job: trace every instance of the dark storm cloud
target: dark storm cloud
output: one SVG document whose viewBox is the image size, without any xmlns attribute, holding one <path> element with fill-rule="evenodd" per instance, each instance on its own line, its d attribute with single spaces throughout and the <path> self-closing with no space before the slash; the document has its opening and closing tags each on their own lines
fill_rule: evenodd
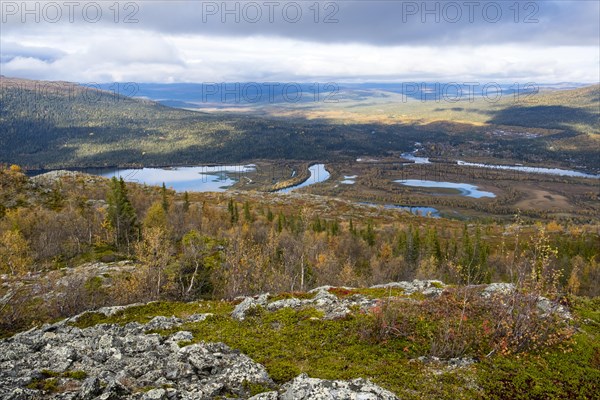
<svg viewBox="0 0 600 400">
<path fill-rule="evenodd" d="M 596 1 L 523 1 L 517 3 L 512 1 L 329 1 L 324 0 L 316 7 L 314 1 L 282 2 L 274 1 L 272 9 L 263 5 L 267 2 L 208 2 L 168 3 L 144 4 L 140 9 L 140 25 L 150 26 L 161 31 L 243 36 L 252 35 L 276 36 L 330 43 L 357 42 L 378 45 L 500 44 L 514 42 L 559 45 L 585 45 L 598 43 L 600 3 Z M 294 3 L 300 5 L 302 16 L 296 23 L 296 7 Z M 262 14 L 256 23 L 252 22 L 256 15 L 257 3 Z M 172 13 L 177 17 L 165 19 L 160 17 Z"/>
<path fill-rule="evenodd" d="M 594 0 L 558 1 L 440 1 L 319 0 L 297 1 L 264 0 L 248 1 L 148 1 L 120 2 L 118 15 L 112 2 L 96 2 L 102 6 L 102 16 L 93 25 L 118 24 L 125 27 L 156 31 L 165 34 L 194 34 L 228 36 L 271 36 L 327 43 L 362 43 L 379 46 L 402 45 L 460 45 L 499 44 L 516 42 L 540 45 L 597 45 L 600 37 L 599 24 L 600 2 Z M 39 24 L 22 24 L 23 3 L 2 1 L 6 4 L 13 3 L 12 8 L 3 5 L 3 29 L 34 29 L 52 23 L 66 24 L 71 16 L 77 24 L 91 25 L 96 16 L 95 7 L 86 7 L 87 1 L 69 11 L 60 1 L 56 2 L 62 9 L 62 18 L 56 18 L 54 8 L 43 9 L 44 5 L 39 5 L 42 16 Z M 28 8 L 35 8 L 35 3 Z"/>
<path fill-rule="evenodd" d="M 311 41 L 332 43 L 357 42 L 375 45 L 386 45 L 497 44 L 514 42 L 559 45 L 583 45 L 599 43 L 599 29 L 600 1 L 521 1 L 516 8 L 514 1 L 367 1 L 330 1 L 322 0 L 317 5 L 312 1 L 233 1 L 149 2 L 140 5 L 139 15 L 140 27 L 154 29 L 164 32 L 245 36 L 252 35 L 276 36 Z"/>
</svg>

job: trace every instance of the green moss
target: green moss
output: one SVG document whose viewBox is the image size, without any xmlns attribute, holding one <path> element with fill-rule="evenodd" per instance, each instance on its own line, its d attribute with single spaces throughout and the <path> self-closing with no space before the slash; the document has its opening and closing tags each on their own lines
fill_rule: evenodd
<svg viewBox="0 0 600 400">
<path fill-rule="evenodd" d="M 107 317 L 103 314 L 95 312 L 86 312 L 79 317 L 76 322 L 71 322 L 70 324 L 77 327 L 81 328 L 85 328 L 97 325 L 101 323 L 105 323 Z"/>
<path fill-rule="evenodd" d="M 415 292 L 408 296 L 412 299 L 420 301 L 423 301 L 428 298 L 422 293 L 420 292 Z"/>
<path fill-rule="evenodd" d="M 83 380 L 87 378 L 87 374 L 85 371 L 79 370 L 76 370 L 72 371 L 68 371 L 62 374 L 63 377 L 78 380 Z"/>
<path fill-rule="evenodd" d="M 573 312 L 582 322 L 581 328 L 587 332 L 596 336 L 600 335 L 600 297 L 593 298 L 579 297 L 573 297 L 571 300 Z"/>
<path fill-rule="evenodd" d="M 124 325 L 131 322 L 146 323 L 156 316 L 169 316 L 173 315 L 180 318 L 184 318 L 194 314 L 202 313 L 227 314 L 233 310 L 233 304 L 223 301 L 201 301 L 188 303 L 176 302 L 153 302 L 145 305 L 129 307 L 116 313 L 110 317 L 100 313 L 92 312 L 85 313 L 76 321 L 71 324 L 80 328 L 94 326 L 103 323 Z"/>
<path fill-rule="evenodd" d="M 274 390 L 268 386 L 258 383 L 251 383 L 253 382 L 244 381 L 243 384 L 244 389 L 248 392 L 249 396 L 254 396 L 258 394 L 268 392 Z"/>
<path fill-rule="evenodd" d="M 490 399 L 510 398 L 515 399 L 595 399 L 600 391 L 600 341 L 597 336 L 600 332 L 600 298 L 572 298 L 573 311 L 581 331 L 569 342 L 534 354 L 523 354 L 518 357 L 514 356 L 497 357 L 484 361 L 478 368 L 479 383 L 485 391 L 486 397 Z"/>
<path fill-rule="evenodd" d="M 600 353 L 600 345 L 584 334 L 577 334 L 572 345 L 561 346 L 537 355 L 527 354 L 516 357 L 497 357 L 482 364 L 478 369 L 479 382 L 485 391 L 487 398 L 492 399 L 589 399 L 595 398 L 600 391 L 600 365 L 594 365 Z"/>
<path fill-rule="evenodd" d="M 40 373 L 43 377 L 42 379 L 55 378 L 59 377 L 80 380 L 84 380 L 87 376 L 87 372 L 80 370 L 66 371 L 62 373 L 56 371 L 45 369 L 41 369 Z"/>
<path fill-rule="evenodd" d="M 31 383 L 26 386 L 30 389 L 39 390 L 48 393 L 53 393 L 58 391 L 58 378 L 47 378 L 45 379 L 41 379 L 32 381 Z"/>
<path fill-rule="evenodd" d="M 600 341 L 596 339 L 600 333 L 600 299 L 572 298 L 572 302 L 576 323 L 581 329 L 568 343 L 531 353 L 483 358 L 481 362 L 464 369 L 434 371 L 428 366 L 413 360 L 418 356 L 428 354 L 435 335 L 449 318 L 456 319 L 454 315 L 436 314 L 435 301 L 415 302 L 398 300 L 401 315 L 407 316 L 406 325 L 398 326 L 411 334 L 374 341 L 365 333 L 376 317 L 376 313 L 362 313 L 357 309 L 347 318 L 336 320 L 324 320 L 322 312 L 309 308 L 298 310 L 285 308 L 270 313 L 261 307 L 251 310 L 243 322 L 229 317 L 234 305 L 230 302 L 209 301 L 197 303 L 168 303 L 160 302 L 129 308 L 111 317 L 91 312 L 81 317 L 80 324 L 146 322 L 157 315 L 175 315 L 181 317 L 195 313 L 211 312 L 215 315 L 200 322 L 188 323 L 174 329 L 157 331 L 165 336 L 180 330 L 192 331 L 193 341 L 179 343 L 183 346 L 200 342 L 223 342 L 264 365 L 275 382 L 279 384 L 289 381 L 301 373 L 324 379 L 351 379 L 363 377 L 395 393 L 402 399 L 542 399 L 593 398 L 600 389 Z M 332 289 L 336 295 L 349 296 L 360 294 L 383 298 L 390 296 L 390 289 Z M 31 383 L 36 387 L 52 388 L 58 376 L 49 370 L 43 382 Z M 481 314 L 470 314 L 463 326 L 481 328 Z M 245 383 L 245 389 L 251 396 L 273 388 Z M 399 290 L 392 293 L 392 297 L 406 297 Z M 475 354 L 482 354 L 482 350 L 474 347 Z M 283 294 L 280 298 L 291 298 L 291 294 Z M 406 307 L 415 307 L 410 314 Z"/>
<path fill-rule="evenodd" d="M 449 399 L 457 392 L 464 393 L 464 398 L 476 398 L 471 389 L 463 387 L 463 383 L 452 383 L 439 390 L 435 379 L 426 380 L 426 373 L 419 364 L 410 361 L 411 355 L 406 348 L 412 344 L 406 340 L 391 340 L 385 343 L 377 343 L 363 339 L 360 334 L 369 317 L 360 313 L 342 320 L 322 320 L 323 313 L 311 308 L 299 310 L 285 308 L 274 312 L 260 312 L 241 321 L 234 320 L 227 315 L 218 315 L 201 322 L 186 324 L 180 328 L 160 332 L 166 336 L 178 330 L 189 330 L 194 336 L 192 343 L 202 342 L 223 342 L 247 355 L 257 362 L 263 364 L 275 382 L 284 383 L 304 372 L 310 376 L 325 379 L 352 379 L 360 377 L 367 378 L 407 399 L 418 399 L 417 393 L 446 393 Z M 445 398 L 441 395 L 435 398 Z"/>
<path fill-rule="evenodd" d="M 399 297 L 404 295 L 404 290 L 401 288 L 355 288 L 351 289 L 337 288 L 330 288 L 329 292 L 341 298 L 349 297 L 355 295 L 362 295 L 373 299 L 377 299 L 391 297 Z"/>
</svg>

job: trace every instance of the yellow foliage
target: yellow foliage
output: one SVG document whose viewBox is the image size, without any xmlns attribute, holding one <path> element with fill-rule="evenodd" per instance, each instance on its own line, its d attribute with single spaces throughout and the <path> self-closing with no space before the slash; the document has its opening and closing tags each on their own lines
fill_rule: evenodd
<svg viewBox="0 0 600 400">
<path fill-rule="evenodd" d="M 563 231 L 563 227 L 555 221 L 550 221 L 546 226 L 546 231 L 550 233 Z"/>
<path fill-rule="evenodd" d="M 0 235 L 0 271 L 3 273 L 9 273 L 13 275 L 21 275 L 25 273 L 28 267 L 32 262 L 29 256 L 29 246 L 26 240 L 20 232 L 16 230 L 7 230 Z"/>
</svg>

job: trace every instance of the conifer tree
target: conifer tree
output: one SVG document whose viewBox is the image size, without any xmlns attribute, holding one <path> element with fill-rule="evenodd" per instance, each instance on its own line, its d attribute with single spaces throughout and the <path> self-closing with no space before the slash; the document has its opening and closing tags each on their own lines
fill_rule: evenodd
<svg viewBox="0 0 600 400">
<path fill-rule="evenodd" d="M 189 211 L 190 205 L 189 195 L 187 191 L 185 191 L 184 194 L 184 200 L 183 209 L 186 213 Z"/>
<path fill-rule="evenodd" d="M 116 177 L 112 177 L 110 184 L 110 189 L 107 198 L 108 205 L 107 216 L 108 222 L 114 232 L 114 240 L 117 247 L 125 247 L 129 253 L 131 243 L 139 234 L 139 230 L 136 213 L 128 197 L 126 185 L 122 177 L 118 181 Z"/>
<path fill-rule="evenodd" d="M 164 182 L 163 182 L 161 190 L 162 203 L 162 207 L 166 214 L 166 212 L 168 212 L 169 207 L 169 203 L 168 199 L 167 190 Z"/>
</svg>

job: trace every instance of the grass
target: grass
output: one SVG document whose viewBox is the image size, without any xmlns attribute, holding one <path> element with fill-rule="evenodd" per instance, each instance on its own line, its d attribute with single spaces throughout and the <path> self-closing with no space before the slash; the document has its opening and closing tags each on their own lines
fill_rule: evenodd
<svg viewBox="0 0 600 400">
<path fill-rule="evenodd" d="M 40 370 L 41 377 L 32 380 L 27 386 L 27 388 L 41 391 L 47 393 L 54 393 L 60 391 L 61 386 L 61 382 L 60 378 L 64 378 L 69 379 L 83 381 L 87 376 L 87 372 L 80 370 L 66 371 L 62 373 L 46 369 Z"/>
<path fill-rule="evenodd" d="M 419 363 L 410 362 L 410 342 L 397 340 L 382 344 L 365 340 L 361 337 L 360 333 L 368 317 L 360 313 L 342 320 L 321 320 L 322 313 L 312 308 L 298 310 L 286 308 L 273 312 L 259 309 L 244 321 L 237 321 L 225 315 L 216 315 L 202 322 L 186 324 L 179 329 L 191 331 L 194 336 L 193 342 L 222 342 L 246 354 L 256 361 L 264 365 L 274 381 L 281 384 L 294 378 L 301 373 L 324 379 L 343 379 L 366 378 L 396 393 L 403 393 L 403 398 L 420 399 L 415 393 L 426 393 L 437 398 L 452 398 L 459 388 L 463 398 L 473 398 L 477 394 L 463 385 L 464 379 L 458 376 L 463 372 L 449 374 L 447 380 L 451 383 L 440 389 Z M 179 330 L 175 329 L 160 332 L 166 336 Z"/>
<path fill-rule="evenodd" d="M 600 299 L 572 298 L 572 306 L 579 332 L 569 340 L 553 346 L 526 353 L 481 357 L 479 362 L 466 368 L 451 370 L 414 361 L 419 355 L 426 355 L 432 334 L 443 322 L 434 318 L 416 319 L 414 337 L 391 337 L 385 340 L 373 340 L 366 333 L 375 316 L 356 311 L 344 319 L 324 320 L 322 312 L 311 308 L 296 310 L 287 307 L 271 313 L 258 306 L 243 322 L 230 318 L 233 302 L 209 301 L 189 303 L 156 302 L 129 308 L 109 317 L 94 313 L 85 314 L 75 325 L 82 327 L 103 323 L 147 322 L 157 315 L 184 317 L 196 313 L 210 312 L 214 315 L 201 322 L 186 323 L 179 327 L 156 332 L 166 336 L 181 330 L 191 331 L 194 339 L 181 345 L 203 342 L 222 342 L 242 352 L 263 365 L 277 384 L 287 382 L 301 373 L 324 379 L 343 379 L 366 378 L 405 399 L 577 399 L 592 399 L 600 389 L 600 341 L 596 340 L 600 332 Z M 330 291 L 339 296 L 351 296 L 357 294 L 376 297 L 403 296 L 401 289 L 348 289 L 335 288 Z M 31 384 L 42 390 L 55 390 L 61 377 L 83 379 L 84 375 L 75 371 L 62 374 L 49 374 L 43 379 Z M 264 386 L 252 386 L 247 390 L 254 394 L 273 389 Z M 273 296 L 271 300 L 302 296 L 296 292 Z"/>
<path fill-rule="evenodd" d="M 88 327 L 103 323 L 108 324 L 119 324 L 124 325 L 130 322 L 137 322 L 143 324 L 147 323 L 156 316 L 175 316 L 179 318 L 185 318 L 195 314 L 205 313 L 224 314 L 231 312 L 233 309 L 233 304 L 223 301 L 202 301 L 189 303 L 177 302 L 154 302 L 139 306 L 132 306 L 118 312 L 111 316 L 107 316 L 101 313 L 95 312 L 87 312 L 77 319 L 72 325 L 82 328 Z"/>
<path fill-rule="evenodd" d="M 570 343 L 565 343 L 554 348 L 531 354 L 524 354 L 518 357 L 496 357 L 479 364 L 478 373 L 480 383 L 488 394 L 490 399 L 501 399 L 505 398 L 518 399 L 596 399 L 600 390 L 600 327 L 600 298 L 572 298 L 572 306 L 579 330 Z"/>
</svg>

